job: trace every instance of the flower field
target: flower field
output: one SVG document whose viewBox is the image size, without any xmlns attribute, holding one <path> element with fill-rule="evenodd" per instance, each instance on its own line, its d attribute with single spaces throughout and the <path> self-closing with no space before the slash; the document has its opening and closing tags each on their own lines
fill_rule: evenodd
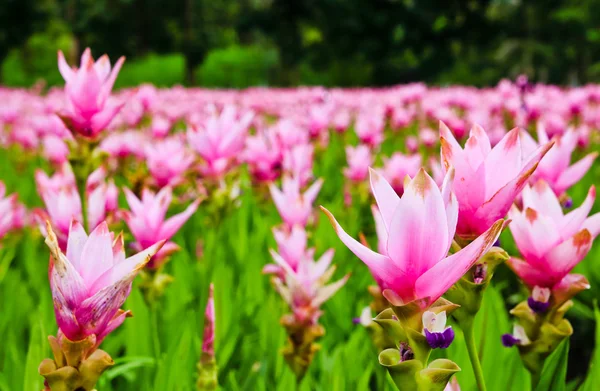
<svg viewBox="0 0 600 391">
<path fill-rule="evenodd" d="M 106 55 L 95 60 L 87 49 L 78 64 L 68 64 L 60 51 L 57 65 L 66 85 L 46 91 L 0 88 L 0 345 L 0 391 L 183 390 L 589 390 L 600 390 L 600 243 L 600 205 L 595 199 L 600 176 L 600 85 L 571 88 L 530 83 L 524 76 L 483 90 L 466 86 L 433 87 L 418 83 L 375 89 L 329 89 L 314 87 L 219 90 L 177 87 L 162 90 L 151 85 L 112 91 L 120 70 L 128 65 L 122 57 L 112 64 Z"/>
</svg>

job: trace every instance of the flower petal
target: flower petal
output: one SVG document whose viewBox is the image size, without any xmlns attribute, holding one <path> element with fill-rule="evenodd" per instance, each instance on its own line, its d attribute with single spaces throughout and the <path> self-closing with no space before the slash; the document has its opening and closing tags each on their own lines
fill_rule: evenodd
<svg viewBox="0 0 600 391">
<path fill-rule="evenodd" d="M 371 190 L 376 201 L 384 224 L 385 229 L 389 232 L 389 229 L 393 215 L 400 202 L 400 198 L 389 183 L 384 178 L 371 168 L 369 168 Z"/>
<path fill-rule="evenodd" d="M 569 167 L 564 171 L 560 175 L 557 180 L 555 184 L 555 191 L 560 194 L 578 182 L 587 172 L 599 154 L 596 152 L 589 154 L 574 164 Z"/>
</svg>

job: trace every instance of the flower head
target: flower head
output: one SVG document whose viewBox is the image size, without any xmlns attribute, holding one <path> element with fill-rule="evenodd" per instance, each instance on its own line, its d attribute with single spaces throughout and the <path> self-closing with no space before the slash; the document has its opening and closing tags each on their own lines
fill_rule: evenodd
<svg viewBox="0 0 600 391">
<path fill-rule="evenodd" d="M 423 334 L 425 335 L 427 342 L 432 349 L 439 348 L 448 348 L 454 339 L 454 332 L 451 326 L 446 327 L 447 316 L 445 310 L 437 314 L 431 311 L 425 311 L 422 316 L 423 326 Z"/>
<path fill-rule="evenodd" d="M 370 148 L 366 145 L 360 145 L 356 147 L 346 146 L 346 152 L 348 167 L 344 169 L 344 175 L 349 179 L 353 181 L 358 182 L 365 180 L 368 175 L 368 168 L 373 164 L 373 159 Z"/>
<path fill-rule="evenodd" d="M 441 156 L 445 171 L 454 166 L 456 173 L 456 178 L 453 189 L 458 200 L 459 208 L 458 226 L 456 232 L 458 236 L 468 240 L 484 232 L 497 220 L 505 217 L 514 200 L 519 194 L 536 168 L 540 160 L 552 146 L 551 142 L 539 148 L 531 155 L 527 156 L 522 145 L 522 135 L 520 130 L 516 128 L 507 133 L 501 141 L 492 149 L 487 134 L 478 124 L 473 127 L 463 150 L 445 124 L 440 123 Z"/>
<path fill-rule="evenodd" d="M 300 192 L 300 181 L 295 177 L 284 176 L 282 183 L 282 188 L 281 190 L 273 184 L 269 185 L 270 192 L 276 207 L 285 224 L 291 229 L 295 224 L 305 227 L 312 213 L 312 205 L 318 194 L 323 182 L 322 178 L 316 181 L 303 193 Z"/>
<path fill-rule="evenodd" d="M 121 324 L 130 313 L 120 309 L 130 292 L 133 279 L 150 259 L 163 245 L 163 241 L 154 244 L 144 251 L 125 259 L 125 254 L 122 233 L 116 237 L 109 231 L 106 222 L 102 223 L 88 236 L 82 226 L 74 220 L 69 230 L 66 252 L 62 252 L 51 224 L 47 222 L 47 234 L 46 241 L 52 256 L 49 267 L 49 275 L 56 318 L 61 333 L 72 341 L 79 341 L 93 334 L 96 336 L 96 347 L 111 332 Z"/>
<path fill-rule="evenodd" d="M 385 232 L 380 232 L 379 240 L 386 243 L 386 253 L 379 253 L 371 250 L 348 235 L 341 227 L 330 212 L 324 209 L 342 242 L 368 266 L 383 290 L 384 295 L 393 305 L 401 305 L 417 300 L 424 307 L 432 304 L 469 270 L 474 263 L 493 245 L 505 224 L 503 220 L 499 220 L 487 231 L 457 253 L 447 256 L 454 236 L 458 214 L 458 202 L 451 190 L 454 170 L 450 168 L 441 190 L 422 168 L 413 179 L 407 178 L 404 188 L 404 195 L 400 198 L 387 181 L 371 169 L 371 188 L 377 202 Z"/>
<path fill-rule="evenodd" d="M 126 58 L 121 57 L 112 69 L 108 56 L 104 55 L 95 62 L 88 47 L 82 55 L 79 69 L 69 67 L 62 52 L 58 51 L 58 68 L 65 81 L 65 89 L 68 105 L 67 111 L 61 115 L 66 125 L 73 131 L 85 137 L 94 138 L 107 127 L 125 103 L 116 103 L 109 100 L 110 94 L 118 74 Z"/>
</svg>

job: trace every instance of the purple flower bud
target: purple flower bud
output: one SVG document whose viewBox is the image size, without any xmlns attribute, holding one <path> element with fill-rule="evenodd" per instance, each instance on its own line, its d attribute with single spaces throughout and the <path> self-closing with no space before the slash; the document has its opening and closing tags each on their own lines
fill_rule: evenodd
<svg viewBox="0 0 600 391">
<path fill-rule="evenodd" d="M 529 307 L 533 312 L 538 313 L 542 313 L 546 312 L 548 308 L 550 303 L 548 302 L 542 302 L 534 300 L 532 297 L 529 297 L 527 301 Z"/>
<path fill-rule="evenodd" d="M 361 321 L 360 317 L 355 317 L 352 319 L 352 323 L 355 325 L 360 324 L 361 322 Z"/>
<path fill-rule="evenodd" d="M 521 340 L 517 338 L 515 338 L 512 334 L 506 333 L 508 334 L 503 334 L 501 338 L 502 338 L 502 344 L 506 347 L 512 347 L 515 345 L 516 345 L 520 344 Z"/>
<path fill-rule="evenodd" d="M 573 201 L 571 197 L 567 197 L 563 202 L 563 206 L 565 209 L 569 209 L 572 208 L 573 204 Z"/>
<path fill-rule="evenodd" d="M 401 359 L 401 363 L 402 362 L 414 359 L 414 353 L 407 343 L 403 342 L 401 342 L 399 348 L 400 355 Z"/>
<path fill-rule="evenodd" d="M 475 270 L 473 272 L 473 280 L 475 284 L 480 284 L 486 279 L 487 273 L 487 265 L 488 264 L 484 263 L 483 264 L 479 264 L 475 266 Z"/>
<path fill-rule="evenodd" d="M 427 342 L 432 349 L 441 348 L 443 349 L 448 348 L 454 339 L 455 334 L 452 328 L 448 326 L 444 331 L 440 332 L 431 332 L 425 328 L 424 330 Z"/>
</svg>

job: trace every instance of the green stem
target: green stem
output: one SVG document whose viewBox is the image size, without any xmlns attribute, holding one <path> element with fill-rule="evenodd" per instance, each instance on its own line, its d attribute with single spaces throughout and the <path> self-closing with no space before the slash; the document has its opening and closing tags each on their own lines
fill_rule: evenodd
<svg viewBox="0 0 600 391">
<path fill-rule="evenodd" d="M 150 305 L 150 313 L 152 324 L 152 330 L 153 344 L 155 359 L 159 362 L 161 352 L 159 332 L 158 329 L 158 311 L 155 305 Z"/>
<path fill-rule="evenodd" d="M 471 363 L 478 387 L 479 391 L 486 391 L 485 382 L 481 365 L 478 354 L 475 340 L 473 320 L 462 321 L 461 327 L 463 331 L 468 352 Z"/>
</svg>

